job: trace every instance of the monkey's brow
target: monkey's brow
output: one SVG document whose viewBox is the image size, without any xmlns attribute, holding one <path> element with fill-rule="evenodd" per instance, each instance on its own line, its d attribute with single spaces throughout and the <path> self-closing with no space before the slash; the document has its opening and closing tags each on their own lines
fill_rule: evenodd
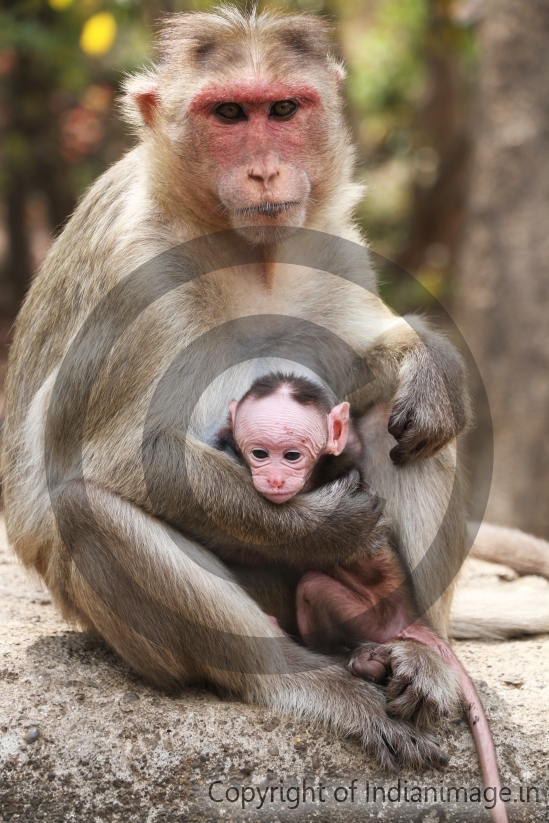
<svg viewBox="0 0 549 823">
<path fill-rule="evenodd" d="M 301 104 L 320 105 L 321 101 L 320 94 L 314 86 L 306 83 L 294 83 L 288 84 L 257 79 L 245 81 L 209 84 L 198 91 L 192 98 L 189 109 L 191 113 L 198 113 L 216 103 L 229 102 L 259 104 L 289 99 L 297 99 Z"/>
</svg>

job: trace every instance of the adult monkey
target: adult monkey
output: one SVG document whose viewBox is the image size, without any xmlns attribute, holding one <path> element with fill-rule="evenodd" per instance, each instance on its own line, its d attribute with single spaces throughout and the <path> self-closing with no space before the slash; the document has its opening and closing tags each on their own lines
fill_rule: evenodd
<svg viewBox="0 0 549 823">
<path fill-rule="evenodd" d="M 399 716 L 409 716 L 410 701 L 432 718 L 446 709 L 452 682 L 444 665 L 411 642 L 399 645 L 390 664 L 396 681 L 405 673 L 413 679 L 388 718 L 380 691 L 348 673 L 339 662 L 315 655 L 280 634 L 260 606 L 290 628 L 295 586 L 304 568 L 328 569 L 372 550 L 387 527 L 377 499 L 348 478 L 278 508 L 256 494 L 247 472 L 204 442 L 223 425 L 230 397 L 250 383 L 250 357 L 284 351 L 257 344 L 287 334 L 296 347 L 314 338 L 318 372 L 334 380 L 349 367 L 334 340 L 366 357 L 375 378 L 352 399 L 364 409 L 361 427 L 372 487 L 386 498 L 396 541 L 413 569 L 433 541 L 428 568 L 417 567 L 414 578 L 419 605 L 444 634 L 450 596 L 450 582 L 463 557 L 465 523 L 450 441 L 467 425 L 469 409 L 462 362 L 449 345 L 414 319 L 422 339 L 380 302 L 364 251 L 362 279 L 369 291 L 342 277 L 279 262 L 288 228 L 311 229 L 361 243 L 349 214 L 361 191 L 351 183 L 353 152 L 342 117 L 341 66 L 333 59 L 323 22 L 308 16 L 243 15 L 232 8 L 212 14 L 175 15 L 163 28 L 158 65 L 144 75 L 128 80 L 124 111 L 139 132 L 140 144 L 96 182 L 53 247 L 21 311 L 9 364 L 3 462 L 8 535 L 21 559 L 41 574 L 67 617 L 99 633 L 137 670 L 157 683 L 180 684 L 206 679 L 245 698 L 312 716 L 356 736 L 387 767 L 401 762 L 415 767 L 446 761 L 436 746 Z M 191 398 L 217 352 L 222 356 L 226 330 L 246 361 L 215 380 L 215 390 L 204 392 L 186 439 L 157 414 L 176 384 Z M 230 256 L 235 237 L 222 234 L 222 248 L 230 248 L 221 271 L 219 245 L 204 235 L 233 229 L 249 251 Z M 229 569 L 218 557 L 249 550 L 265 565 Z M 169 250 L 189 240 L 183 259 Z M 124 279 L 140 265 L 137 286 Z M 184 260 L 197 276 L 181 275 Z M 177 481 L 189 478 L 185 494 Z M 145 264 L 159 255 L 156 269 Z"/>
</svg>

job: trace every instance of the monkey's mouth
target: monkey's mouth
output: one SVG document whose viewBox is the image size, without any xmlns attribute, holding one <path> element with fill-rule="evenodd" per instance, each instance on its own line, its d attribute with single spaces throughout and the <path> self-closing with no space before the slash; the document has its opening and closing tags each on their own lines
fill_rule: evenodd
<svg viewBox="0 0 549 823">
<path fill-rule="evenodd" d="M 237 214 L 248 216 L 255 215 L 264 215 L 274 217 L 283 212 L 300 205 L 300 201 L 288 201 L 278 203 L 268 202 L 255 206 L 238 209 Z"/>
<path fill-rule="evenodd" d="M 277 504 L 286 502 L 293 497 L 296 493 L 296 491 L 289 491 L 287 490 L 283 492 L 261 492 L 265 497 L 272 502 Z"/>
</svg>

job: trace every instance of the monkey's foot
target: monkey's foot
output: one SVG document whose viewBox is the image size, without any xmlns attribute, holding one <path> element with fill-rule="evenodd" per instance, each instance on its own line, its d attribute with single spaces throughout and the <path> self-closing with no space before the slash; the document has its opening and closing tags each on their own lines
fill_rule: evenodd
<svg viewBox="0 0 549 823">
<path fill-rule="evenodd" d="M 373 685 L 353 676 L 340 665 L 328 666 L 284 675 L 278 680 L 272 698 L 267 701 L 275 706 L 292 706 L 294 712 L 324 723 L 345 736 L 358 738 L 366 752 L 376 759 L 385 771 L 396 773 L 401 768 L 419 770 L 445 767 L 448 763 L 448 759 L 428 732 L 420 730 L 410 723 L 397 717 L 389 717 L 383 691 Z M 289 654 L 288 662 L 316 660 L 317 664 L 322 658 L 296 646 L 292 648 L 289 640 L 286 647 Z M 258 699 L 251 695 L 247 695 L 249 700 Z"/>
<path fill-rule="evenodd" d="M 433 650 L 416 642 L 406 640 L 380 645 L 373 643 L 362 644 L 352 654 L 349 661 L 349 669 L 356 676 L 379 683 L 386 682 L 387 713 L 401 719 L 411 721 L 419 727 L 431 727 L 442 717 L 451 713 L 459 703 L 459 690 L 456 675 L 444 660 Z"/>
</svg>

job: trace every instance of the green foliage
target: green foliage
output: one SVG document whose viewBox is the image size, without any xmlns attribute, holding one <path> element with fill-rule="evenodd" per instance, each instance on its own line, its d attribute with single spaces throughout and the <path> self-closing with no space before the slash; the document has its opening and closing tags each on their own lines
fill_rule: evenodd
<svg viewBox="0 0 549 823">
<path fill-rule="evenodd" d="M 350 65 L 349 98 L 356 123 L 361 154 L 363 179 L 372 188 L 372 194 L 365 202 L 361 217 L 369 237 L 380 245 L 388 256 L 396 256 L 406 240 L 412 204 L 411 191 L 418 166 L 418 152 L 433 147 L 433 135 L 426 132 L 421 113 L 428 95 L 430 82 L 428 60 L 431 55 L 443 54 L 454 59 L 466 82 L 475 67 L 475 40 L 472 28 L 461 25 L 450 17 L 451 5 L 443 0 L 380 0 L 371 6 L 371 18 L 364 27 L 356 26 L 345 37 L 344 46 Z"/>
<path fill-rule="evenodd" d="M 413 112 L 413 105 L 419 94 L 424 76 L 424 67 L 420 55 L 421 45 L 427 25 L 427 8 L 424 0 L 387 0 L 377 6 L 371 25 L 357 30 L 350 45 L 353 54 L 352 75 L 349 82 L 349 96 L 354 105 L 369 117 L 365 126 L 375 134 L 375 140 L 397 125 L 408 126 Z"/>
<path fill-rule="evenodd" d="M 0 193 L 5 195 L 24 184 L 30 191 L 43 191 L 50 203 L 63 203 L 50 216 L 50 224 L 57 225 L 64 219 L 63 208 L 69 209 L 94 178 L 130 144 L 113 109 L 123 75 L 150 59 L 151 32 L 158 17 L 167 11 L 207 9 L 216 4 L 207 0 L 11 0 L 0 11 L 0 146 L 1 158 Z M 437 142 L 422 114 L 431 81 L 429 59 L 438 54 L 451 55 L 466 82 L 474 68 L 476 56 L 474 31 L 459 20 L 457 0 L 304 0 L 259 2 L 259 6 L 324 13 L 339 22 L 341 50 L 349 68 L 348 93 L 349 109 L 359 149 L 359 174 L 370 190 L 357 215 L 375 249 L 395 259 L 408 243 L 414 209 L 414 193 L 419 184 L 427 188 L 436 181 Z M 431 270 L 431 283 L 436 283 L 437 271 Z M 97 25 L 92 33 L 89 26 L 94 19 Z M 236 5 L 250 7 L 244 0 Z"/>
<path fill-rule="evenodd" d="M 64 202 L 73 202 L 103 169 L 119 155 L 127 143 L 120 125 L 113 116 L 113 105 L 124 71 L 132 70 L 148 58 L 150 51 L 150 35 L 143 6 L 130 0 L 99 2 L 92 0 L 47 0 L 19 0 L 0 9 L 0 121 L 2 126 L 0 149 L 4 172 L 0 181 L 1 191 L 6 195 L 25 180 L 31 191 L 48 189 L 44 165 L 56 168 L 57 186 L 65 188 Z M 101 54 L 86 54 L 81 44 L 82 33 L 87 22 L 99 12 L 107 12 L 115 31 L 115 40 L 111 48 Z M 54 193 L 46 191 L 47 197 L 55 199 Z M 55 215 L 54 222 L 63 216 Z"/>
</svg>

